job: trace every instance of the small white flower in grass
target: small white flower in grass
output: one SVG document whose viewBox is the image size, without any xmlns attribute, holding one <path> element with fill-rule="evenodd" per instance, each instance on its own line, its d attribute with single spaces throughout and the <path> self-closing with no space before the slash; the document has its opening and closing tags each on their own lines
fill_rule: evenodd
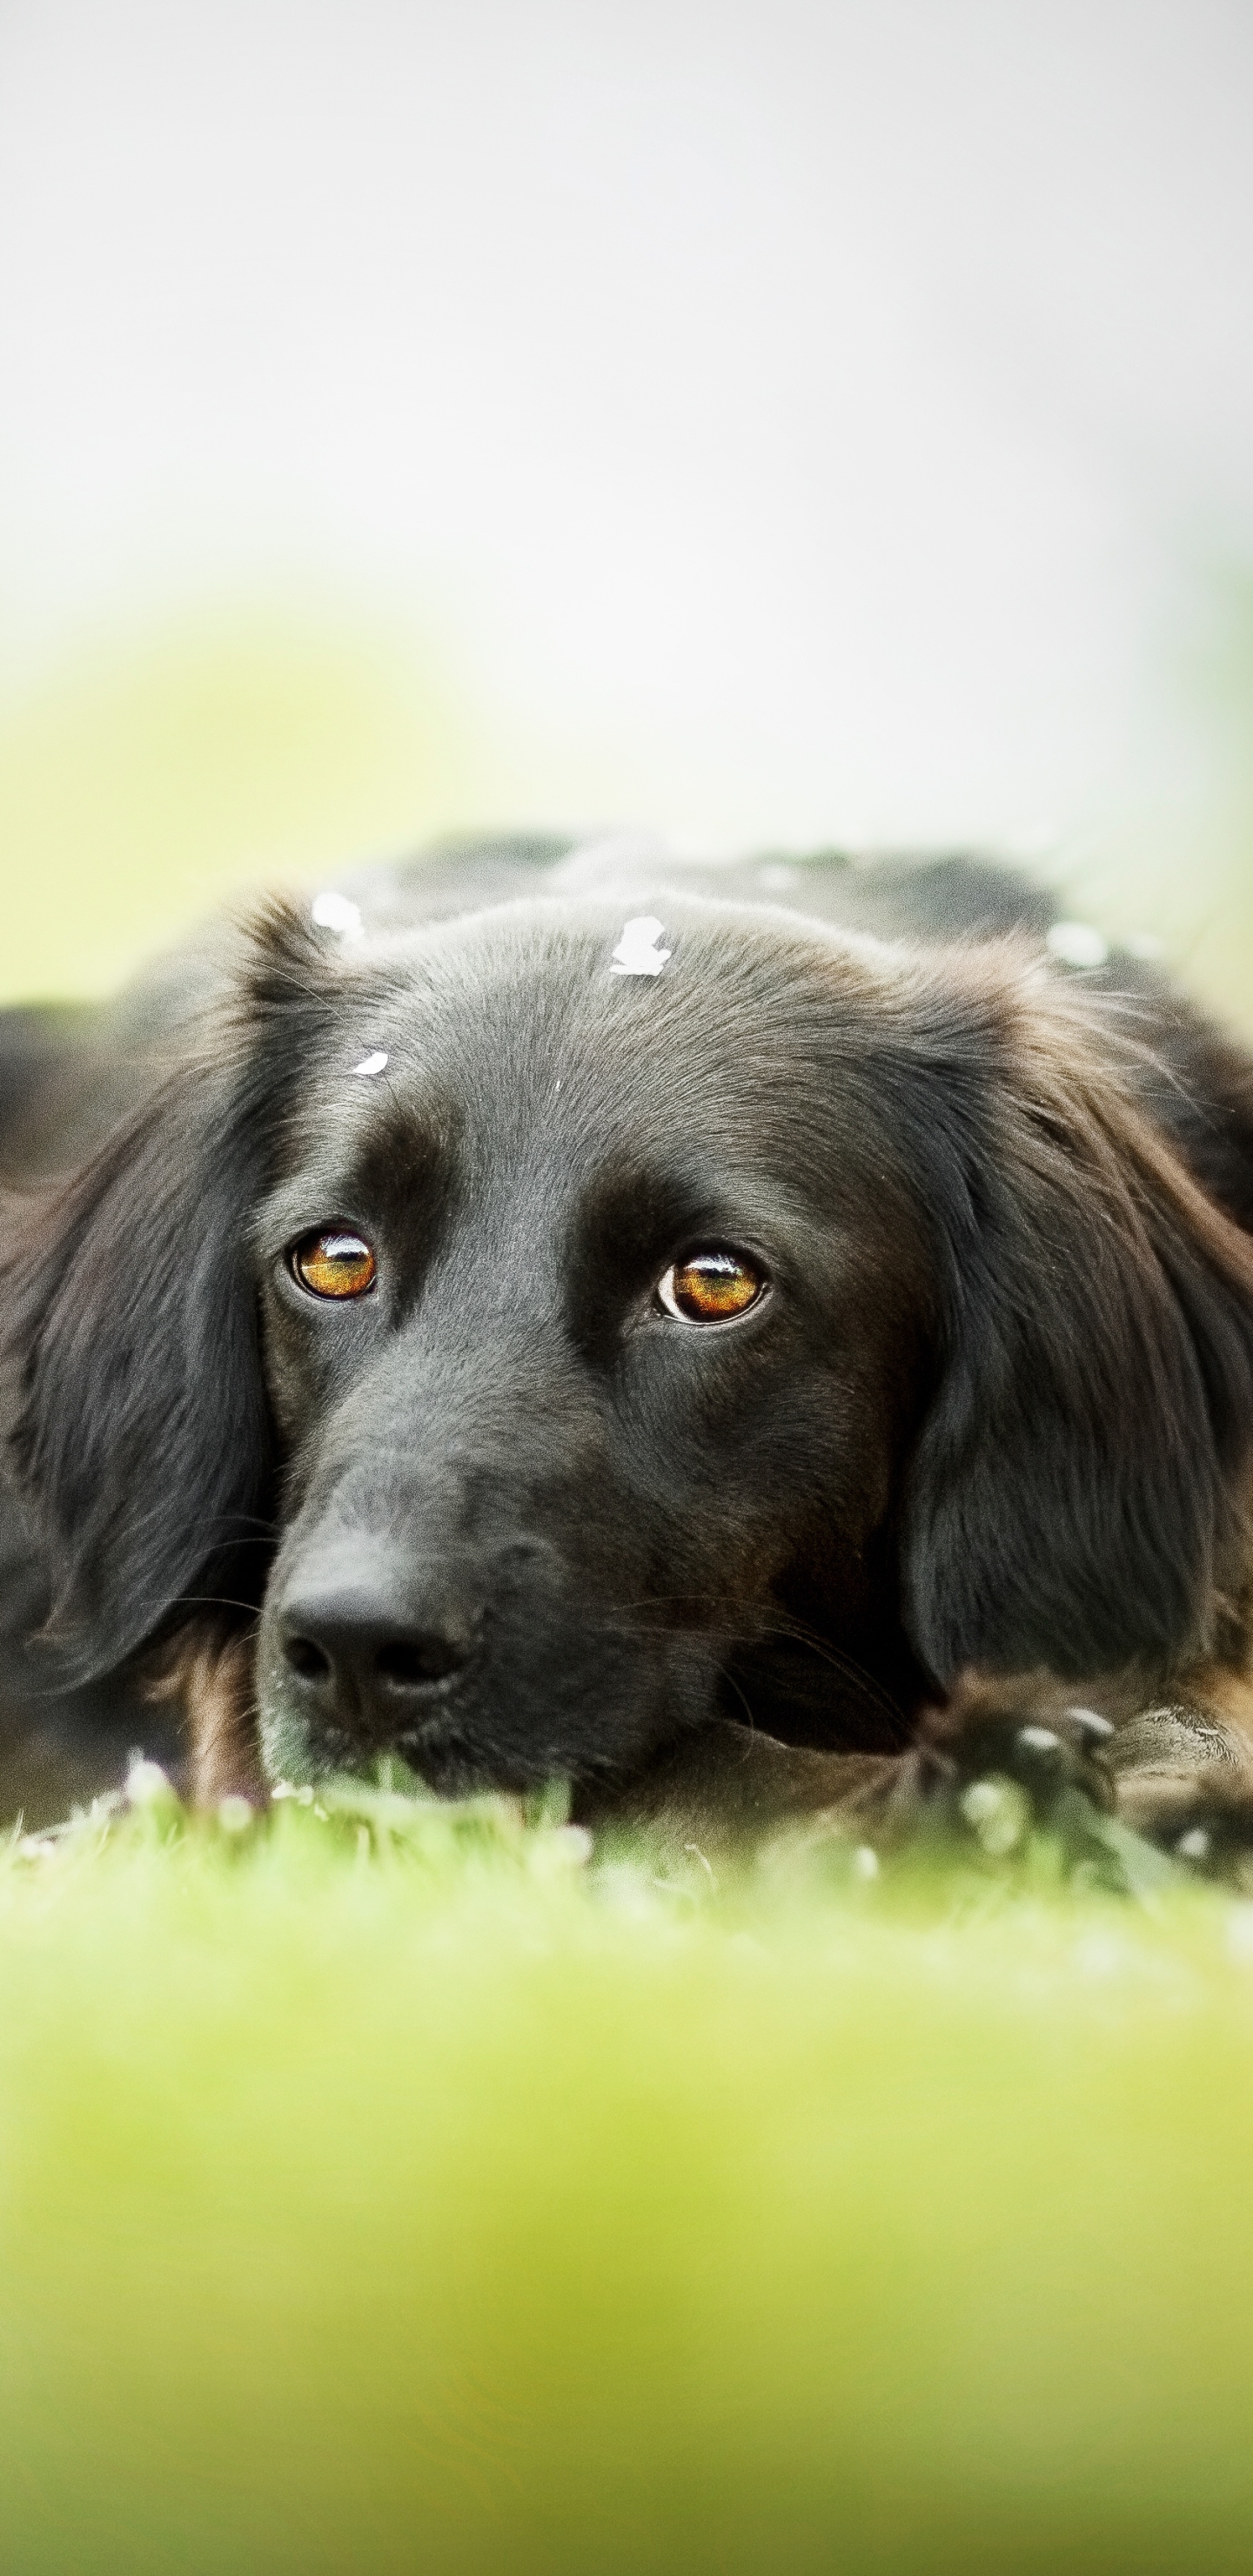
<svg viewBox="0 0 1253 2576">
<path fill-rule="evenodd" d="M 657 977 L 674 952 L 659 945 L 664 933 L 664 924 L 653 916 L 641 916 L 626 921 L 609 970 L 615 975 Z"/>
<path fill-rule="evenodd" d="M 316 896 L 311 907 L 311 918 L 317 927 L 329 930 L 345 940 L 352 940 L 362 936 L 362 919 L 360 910 L 355 902 L 334 890 L 329 889 L 321 892 Z"/>
<path fill-rule="evenodd" d="M 1076 968 L 1091 970 L 1102 966 L 1108 961 L 1109 945 L 1103 935 L 1091 925 L 1075 921 L 1058 921 L 1047 932 L 1047 944 L 1051 952 L 1064 963 Z"/>
<path fill-rule="evenodd" d="M 585 1868 L 592 1857 L 593 1837 L 585 1828 L 567 1823 L 538 1831 L 528 1838 L 526 1853 L 527 1866 L 533 1877 L 543 1880 Z"/>
<path fill-rule="evenodd" d="M 869 1882 L 878 1878 L 880 1874 L 880 1865 L 878 1853 L 870 1845 L 859 1845 L 854 1850 L 852 1864 L 854 1874 L 858 1879 Z"/>
<path fill-rule="evenodd" d="M 1057 1750 L 1061 1740 L 1056 1732 L 1048 1728 L 1036 1725 L 1028 1725 L 1018 1730 L 1018 1742 L 1030 1751 L 1043 1753 Z"/>
<path fill-rule="evenodd" d="M 683 1846 L 684 1852 L 694 1857 L 707 1876 L 712 1886 L 716 1889 L 718 1882 L 712 1866 L 706 1855 L 695 1842 L 688 1842 Z"/>
<path fill-rule="evenodd" d="M 255 1821 L 256 1812 L 248 1798 L 238 1794 L 228 1794 L 218 1801 L 217 1818 L 220 1830 L 230 1837 L 238 1837 L 250 1831 Z"/>
<path fill-rule="evenodd" d="M 592 1856 L 593 1848 L 593 1837 L 586 1828 L 568 1823 L 555 1829 L 554 1840 L 561 1858 L 566 1866 L 578 1868 L 586 1865 Z"/>
<path fill-rule="evenodd" d="M 376 1076 L 386 1068 L 389 1058 L 386 1051 L 375 1051 L 366 1055 L 353 1069 L 354 1076 L 368 1078 Z"/>
<path fill-rule="evenodd" d="M 172 1815 L 181 1808 L 181 1800 L 168 1775 L 160 1765 L 142 1756 L 132 1758 L 126 1777 L 125 1792 L 130 1807 L 154 1814 L 164 1811 Z"/>
<path fill-rule="evenodd" d="M 1211 1847 L 1211 1837 L 1204 1828 L 1196 1827 L 1184 1833 L 1178 1840 L 1175 1846 L 1176 1852 L 1183 1858 L 1191 1862 L 1202 1863 L 1208 1858 Z"/>
</svg>

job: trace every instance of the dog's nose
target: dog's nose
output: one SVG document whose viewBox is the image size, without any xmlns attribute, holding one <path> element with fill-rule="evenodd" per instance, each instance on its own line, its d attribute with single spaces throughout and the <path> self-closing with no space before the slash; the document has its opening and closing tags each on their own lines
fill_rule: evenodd
<svg viewBox="0 0 1253 2576">
<path fill-rule="evenodd" d="M 427 1598 L 417 1597 L 409 1586 L 403 1599 L 388 1585 L 358 1574 L 349 1580 L 310 1582 L 289 1592 L 278 1617 L 281 1650 L 289 1678 L 312 1709 L 337 1724 L 346 1724 L 383 1743 L 419 1726 L 471 1658 L 476 1641 L 476 1621 L 463 1605 L 433 1591 Z"/>
</svg>

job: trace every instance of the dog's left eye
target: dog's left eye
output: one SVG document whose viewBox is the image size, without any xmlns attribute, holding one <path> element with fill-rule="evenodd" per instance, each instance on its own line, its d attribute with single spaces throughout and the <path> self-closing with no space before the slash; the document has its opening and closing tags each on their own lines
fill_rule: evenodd
<svg viewBox="0 0 1253 2576">
<path fill-rule="evenodd" d="M 720 1247 L 693 1252 L 685 1261 L 671 1265 L 657 1285 L 657 1298 L 666 1311 L 685 1323 L 718 1324 L 737 1319 L 760 1300 L 768 1284 L 762 1272 L 743 1255 Z"/>
<path fill-rule="evenodd" d="M 320 1298 L 343 1299 L 363 1296 L 374 1284 L 377 1266 L 374 1253 L 366 1240 L 348 1229 L 332 1228 L 306 1234 L 294 1245 L 289 1256 L 292 1272 L 303 1287 Z"/>
</svg>

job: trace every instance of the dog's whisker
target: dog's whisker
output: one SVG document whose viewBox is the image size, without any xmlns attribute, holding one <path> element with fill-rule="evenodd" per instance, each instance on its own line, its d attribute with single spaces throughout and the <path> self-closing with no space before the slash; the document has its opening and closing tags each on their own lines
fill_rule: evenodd
<svg viewBox="0 0 1253 2576">
<path fill-rule="evenodd" d="M 243 1611 L 255 1625 L 260 1619 L 260 1610 L 257 1602 L 228 1595 L 186 1593 L 179 1596 L 173 1607 L 180 1610 L 199 1608 L 211 1610 L 229 1609 Z"/>
<path fill-rule="evenodd" d="M 750 1732 L 756 1732 L 756 1726 L 751 1706 L 743 1689 L 733 1673 L 729 1671 L 724 1675 L 724 1680 L 744 1709 L 746 1725 Z"/>
</svg>

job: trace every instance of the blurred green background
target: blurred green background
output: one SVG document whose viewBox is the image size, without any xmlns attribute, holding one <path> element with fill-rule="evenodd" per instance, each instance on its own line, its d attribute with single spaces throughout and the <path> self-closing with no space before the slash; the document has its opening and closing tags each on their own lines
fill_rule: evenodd
<svg viewBox="0 0 1253 2576">
<path fill-rule="evenodd" d="M 621 820 L 607 799 L 619 784 L 613 748 L 594 742 L 526 745 L 508 708 L 492 704 L 414 620 L 296 589 L 294 597 L 185 604 L 179 615 L 78 649 L 0 696 L 0 847 L 6 854 L 0 1000 L 105 991 L 219 903 L 276 883 L 314 884 L 359 859 L 406 852 L 441 834 L 491 826 Z M 1164 809 L 1114 812 L 1087 831 L 1008 853 L 1064 888 L 1071 903 L 1122 933 L 1149 930 L 1164 939 L 1169 964 L 1226 1017 L 1253 1030 L 1253 577 L 1222 563 L 1198 573 L 1190 620 L 1162 649 L 1162 693 L 1187 754 L 1185 794 Z M 536 784 L 549 761 L 551 796 Z"/>
<path fill-rule="evenodd" d="M 499 816 L 501 789 L 479 720 L 421 641 L 396 623 L 297 598 L 295 603 L 214 604 L 80 650 L 13 692 L 0 711 L 0 843 L 7 853 L 3 997 L 103 991 L 221 901 L 272 884 L 315 881 L 354 856 L 405 850 L 432 831 Z"/>
</svg>

